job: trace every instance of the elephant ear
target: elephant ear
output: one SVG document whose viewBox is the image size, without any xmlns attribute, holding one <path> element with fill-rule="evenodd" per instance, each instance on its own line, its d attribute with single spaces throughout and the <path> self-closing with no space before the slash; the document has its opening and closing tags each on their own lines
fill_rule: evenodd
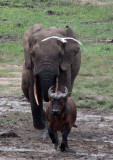
<svg viewBox="0 0 113 160">
<path fill-rule="evenodd" d="M 78 43 L 74 41 L 69 39 L 69 40 L 66 39 L 67 42 L 64 48 L 64 55 L 62 59 L 61 64 L 60 66 L 63 71 L 67 70 L 71 65 L 73 63 L 74 57 L 77 56 L 75 55 L 79 53 L 80 48 Z M 76 37 L 74 33 L 71 28 L 67 26 L 66 29 L 66 37 L 71 37 L 76 39 Z"/>
<path fill-rule="evenodd" d="M 31 41 L 31 37 L 36 33 L 42 29 L 42 24 L 36 24 L 34 25 L 29 29 L 25 32 L 24 36 L 24 40 L 23 44 L 24 50 L 25 64 L 26 68 L 30 70 L 32 69 L 32 65 L 31 54 L 30 55 L 31 51 L 31 46 L 32 48 Z"/>
<path fill-rule="evenodd" d="M 32 63 L 30 55 L 30 48 L 29 39 L 30 38 L 26 37 L 25 36 L 23 45 L 24 47 L 24 53 L 25 63 L 25 67 L 30 70 L 31 68 L 32 70 Z"/>
</svg>

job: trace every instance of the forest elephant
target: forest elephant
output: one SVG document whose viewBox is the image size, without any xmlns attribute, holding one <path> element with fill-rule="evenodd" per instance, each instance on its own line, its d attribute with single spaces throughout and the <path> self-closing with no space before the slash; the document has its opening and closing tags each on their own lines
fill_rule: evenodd
<svg viewBox="0 0 113 160">
<path fill-rule="evenodd" d="M 30 101 L 34 127 L 38 129 L 44 129 L 46 120 L 45 116 L 45 112 L 43 108 L 43 100 L 47 102 L 49 101 L 48 96 L 48 89 L 52 86 L 56 87 L 56 79 L 57 77 L 59 83 L 58 85 L 58 89 L 62 92 L 64 91 L 64 87 L 65 85 L 68 89 L 70 96 L 72 91 L 74 80 L 78 73 L 80 68 L 81 60 L 80 42 L 77 40 L 75 35 L 71 28 L 68 25 L 66 28 L 62 28 L 52 27 L 46 29 L 42 29 L 42 25 L 40 24 L 36 24 L 33 26 L 25 32 L 24 37 L 24 43 L 23 41 L 24 50 L 25 62 L 23 67 L 22 78 L 22 90 L 26 98 Z"/>
</svg>

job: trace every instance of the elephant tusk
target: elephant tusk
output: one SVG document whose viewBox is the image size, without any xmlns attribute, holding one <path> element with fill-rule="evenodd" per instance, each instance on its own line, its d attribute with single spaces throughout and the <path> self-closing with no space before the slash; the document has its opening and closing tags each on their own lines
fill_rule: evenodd
<svg viewBox="0 0 113 160">
<path fill-rule="evenodd" d="M 34 94 L 35 100 L 37 104 L 38 105 L 39 105 L 37 92 L 36 88 L 36 84 L 34 82 Z"/>
</svg>

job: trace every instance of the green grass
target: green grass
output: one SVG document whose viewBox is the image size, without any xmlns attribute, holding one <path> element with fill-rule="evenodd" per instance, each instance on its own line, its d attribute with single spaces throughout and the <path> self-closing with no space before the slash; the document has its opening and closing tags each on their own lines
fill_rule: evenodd
<svg viewBox="0 0 113 160">
<path fill-rule="evenodd" d="M 113 92 L 113 83 L 112 78 L 113 80 L 113 73 L 112 75 L 113 69 L 113 55 L 112 57 L 110 53 L 107 55 L 108 54 L 101 55 L 95 54 L 89 54 L 85 55 L 85 53 L 82 57 L 82 64 L 81 69 L 79 75 L 75 81 L 75 87 L 72 95 L 74 99 L 78 106 L 83 107 L 93 108 L 106 109 L 113 109 L 113 98 L 112 100 Z"/>
<path fill-rule="evenodd" d="M 19 111 L 15 111 L 14 114 L 16 116 L 20 117 L 20 121 L 23 121 L 31 119 L 31 116 L 28 115 L 24 112 Z"/>
<path fill-rule="evenodd" d="M 23 52 L 23 48 L 22 41 L 18 40 L 20 41 L 14 42 L 12 42 L 0 43 L 0 61 L 1 63 L 14 64 L 22 65 L 24 60 Z"/>
<path fill-rule="evenodd" d="M 113 39 L 113 13 L 111 12 L 113 9 L 113 3 L 109 4 L 113 0 L 99 0 L 99 2 L 109 2 L 108 5 L 94 5 L 91 3 L 81 4 L 81 0 L 72 1 L 66 0 L 18 0 L 1 0 L 0 3 L 0 61 L 0 65 L 22 65 L 24 61 L 23 46 L 23 38 L 24 32 L 34 24 L 38 23 L 42 23 L 44 28 L 52 26 L 63 27 L 69 25 L 74 31 L 80 40 L 84 44 L 81 46 L 82 54 L 82 62 L 81 69 L 77 78 L 76 78 L 72 96 L 76 102 L 78 107 L 82 107 L 104 109 L 113 109 L 113 99 L 112 101 L 113 93 L 113 44 L 104 43 L 104 39 L 105 40 Z M 0 69 L 0 77 L 13 77 L 17 76 L 12 72 L 21 72 L 21 69 L 17 70 L 14 68 L 10 69 L 6 67 L 6 69 Z M 4 95 L 3 89 L 4 90 L 12 86 L 0 86 L 1 94 Z M 48 11 L 53 11 L 53 15 L 48 14 Z M 18 95 L 18 91 L 14 91 L 13 94 Z"/>
</svg>

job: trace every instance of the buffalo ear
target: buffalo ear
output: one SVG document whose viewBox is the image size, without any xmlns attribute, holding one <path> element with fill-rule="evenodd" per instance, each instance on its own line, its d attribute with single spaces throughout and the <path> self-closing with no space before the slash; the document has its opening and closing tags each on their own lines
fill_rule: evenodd
<svg viewBox="0 0 113 160">
<path fill-rule="evenodd" d="M 62 59 L 61 65 L 60 66 L 63 71 L 67 70 L 67 68 L 69 68 L 73 62 L 74 56 L 78 53 L 79 53 L 80 48 L 79 47 L 78 43 L 76 43 L 72 40 L 67 40 L 67 43 L 65 43 L 64 51 L 64 55 Z M 70 27 L 68 25 L 66 28 L 66 37 L 69 37 L 76 38 L 75 34 L 74 33 Z"/>
</svg>

